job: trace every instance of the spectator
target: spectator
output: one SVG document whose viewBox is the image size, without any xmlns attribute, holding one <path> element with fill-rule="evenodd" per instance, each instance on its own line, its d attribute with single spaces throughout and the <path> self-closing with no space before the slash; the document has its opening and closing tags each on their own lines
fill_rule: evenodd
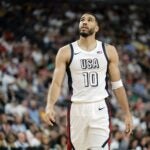
<svg viewBox="0 0 150 150">
<path fill-rule="evenodd" d="M 132 111 L 135 130 L 130 139 L 126 139 L 122 131 L 124 127 L 121 110 L 117 104 L 113 95 L 111 95 L 112 117 L 112 149 L 118 148 L 122 149 L 150 149 L 150 115 L 149 111 L 150 105 L 150 81 L 149 77 L 150 73 L 149 65 L 150 61 L 150 44 L 149 27 L 150 21 L 148 17 L 150 12 L 146 5 L 127 4 L 122 7 L 116 4 L 110 5 L 102 2 L 101 5 L 97 2 L 93 3 L 86 3 L 86 7 L 81 3 L 76 4 L 72 1 L 65 2 L 60 4 L 55 1 L 38 1 L 38 3 L 32 0 L 22 2 L 1 0 L 0 7 L 0 140 L 0 144 L 9 148 L 14 147 L 16 142 L 18 143 L 18 134 L 21 133 L 21 137 L 28 147 L 43 149 L 53 149 L 57 147 L 61 149 L 65 149 L 66 137 L 66 124 L 67 102 L 70 98 L 70 94 L 67 89 L 67 78 L 64 84 L 57 104 L 55 108 L 57 115 L 55 127 L 51 128 L 44 122 L 44 108 L 47 90 L 51 82 L 53 75 L 54 64 L 57 51 L 61 46 L 73 41 L 77 38 L 71 36 L 77 33 L 77 21 L 86 8 L 90 9 L 87 11 L 94 11 L 101 23 L 101 34 L 97 35 L 98 39 L 102 40 L 103 42 L 117 45 L 118 52 L 120 57 L 121 76 L 122 75 L 129 99 L 129 103 Z M 144 4 L 149 1 L 143 1 Z M 117 120 L 113 118 L 119 118 Z"/>
<path fill-rule="evenodd" d="M 18 132 L 17 137 L 17 139 L 15 143 L 16 148 L 21 148 L 19 149 L 27 150 L 25 149 L 30 146 L 29 145 L 27 142 L 26 135 L 24 132 Z"/>
</svg>

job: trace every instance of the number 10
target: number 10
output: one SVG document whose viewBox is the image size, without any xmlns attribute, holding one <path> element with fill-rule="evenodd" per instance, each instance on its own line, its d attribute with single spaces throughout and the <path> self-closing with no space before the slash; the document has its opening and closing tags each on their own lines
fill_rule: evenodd
<svg viewBox="0 0 150 150">
<path fill-rule="evenodd" d="M 84 83 L 85 87 L 89 87 L 90 86 L 94 87 L 98 86 L 98 73 L 96 72 L 84 72 L 82 73 L 84 77 Z"/>
</svg>

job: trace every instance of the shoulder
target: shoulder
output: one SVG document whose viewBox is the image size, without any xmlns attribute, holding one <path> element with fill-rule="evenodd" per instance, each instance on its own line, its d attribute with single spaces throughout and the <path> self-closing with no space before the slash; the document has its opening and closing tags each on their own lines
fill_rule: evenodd
<svg viewBox="0 0 150 150">
<path fill-rule="evenodd" d="M 116 50 L 115 46 L 105 43 L 105 49 L 109 60 L 112 61 L 110 60 L 118 58 L 117 48 Z"/>
<path fill-rule="evenodd" d="M 105 48 L 108 52 L 112 52 L 116 51 L 116 50 L 115 46 L 114 46 L 110 44 L 104 43 L 105 47 Z"/>
<path fill-rule="evenodd" d="M 58 52 L 63 53 L 71 51 L 70 50 L 70 45 L 68 44 L 60 48 Z"/>
<path fill-rule="evenodd" d="M 64 46 L 59 49 L 57 54 L 56 58 L 61 59 L 62 59 L 67 62 L 70 60 L 71 54 L 70 45 L 68 44 Z"/>
</svg>

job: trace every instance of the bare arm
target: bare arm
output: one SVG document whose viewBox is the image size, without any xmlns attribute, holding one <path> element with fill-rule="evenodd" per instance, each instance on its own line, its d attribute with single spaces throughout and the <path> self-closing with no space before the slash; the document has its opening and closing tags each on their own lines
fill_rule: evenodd
<svg viewBox="0 0 150 150">
<path fill-rule="evenodd" d="M 129 135 L 132 131 L 132 121 L 130 112 L 129 107 L 127 96 L 125 90 L 126 89 L 122 86 L 114 90 L 113 91 L 125 115 L 126 132 Z M 115 48 L 115 47 L 109 45 L 107 46 L 106 47 L 106 48 L 108 56 L 110 62 L 109 67 L 109 72 L 110 78 L 112 82 L 119 81 L 121 79 L 120 74 L 119 65 L 118 67 L 119 63 L 119 60 L 117 52 Z"/>
<path fill-rule="evenodd" d="M 54 105 L 56 102 L 60 94 L 62 82 L 63 82 L 64 77 L 66 69 L 66 65 L 68 61 L 68 47 L 65 47 L 59 50 L 57 55 L 56 57 L 55 64 L 55 68 L 53 76 L 53 79 L 51 85 L 49 89 L 47 98 L 46 113 L 46 121 L 51 125 L 53 125 L 53 122 L 55 122 L 54 115 L 55 115 L 54 110 Z"/>
<path fill-rule="evenodd" d="M 62 51 L 59 51 L 56 57 L 55 68 L 53 76 L 53 78 L 50 88 L 48 92 L 47 103 L 47 107 L 49 106 L 53 106 L 56 102 L 58 98 L 60 93 L 61 87 L 63 80 L 66 68 L 66 63 L 64 59 L 66 58 L 63 58 Z"/>
</svg>

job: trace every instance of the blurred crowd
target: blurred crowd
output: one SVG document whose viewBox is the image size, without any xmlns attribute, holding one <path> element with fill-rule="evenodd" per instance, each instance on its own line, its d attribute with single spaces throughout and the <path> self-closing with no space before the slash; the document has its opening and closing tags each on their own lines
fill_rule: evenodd
<svg viewBox="0 0 150 150">
<path fill-rule="evenodd" d="M 44 120 L 46 99 L 48 88 L 51 83 L 54 67 L 55 57 L 58 50 L 61 46 L 74 41 L 79 37 L 78 32 L 78 25 L 80 16 L 84 12 L 91 11 L 96 14 L 100 22 L 100 32 L 97 36 L 97 39 L 116 46 L 120 59 L 120 66 L 122 78 L 127 92 L 130 106 L 133 116 L 134 131 L 130 138 L 126 137 L 124 133 L 123 114 L 112 92 L 110 100 L 112 118 L 111 150 L 150 150 L 150 66 L 150 17 L 150 10 L 146 6 L 128 5 L 109 5 L 97 3 L 82 4 L 66 3 L 55 3 L 59 0 L 51 1 L 27 1 L 17 2 L 1 0 L 0 9 L 0 149 L 8 150 L 13 149 L 23 150 L 30 149 L 37 150 L 66 150 L 66 143 L 67 139 L 66 128 L 66 123 L 67 103 L 70 97 L 68 93 L 66 78 L 62 88 L 61 94 L 55 107 L 56 111 L 56 124 L 52 127 L 46 124 Z"/>
</svg>

